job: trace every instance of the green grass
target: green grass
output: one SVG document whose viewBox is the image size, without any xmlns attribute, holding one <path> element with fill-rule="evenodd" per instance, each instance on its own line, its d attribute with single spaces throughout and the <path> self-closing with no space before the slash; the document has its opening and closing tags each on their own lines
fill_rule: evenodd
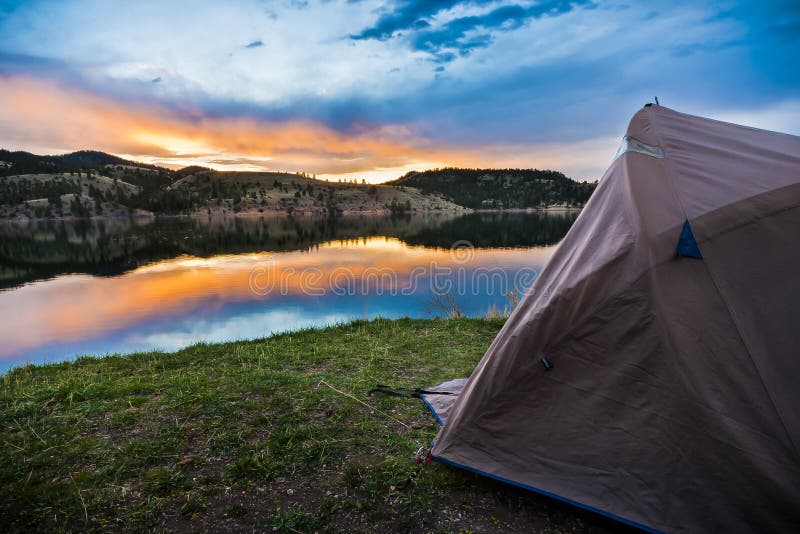
<svg viewBox="0 0 800 534">
<path fill-rule="evenodd" d="M 176 353 L 153 352 L 18 368 L 0 378 L 0 524 L 7 530 L 150 530 L 263 529 L 287 532 L 326 531 L 500 531 L 516 528 L 561 532 L 585 529 L 586 518 L 534 495 L 435 463 L 419 467 L 412 462 L 418 447 L 428 445 L 439 428 L 421 400 L 366 395 L 377 382 L 409 387 L 432 385 L 448 378 L 468 376 L 500 327 L 503 319 L 362 321 L 319 330 L 307 330 L 253 341 L 195 345 Z"/>
</svg>

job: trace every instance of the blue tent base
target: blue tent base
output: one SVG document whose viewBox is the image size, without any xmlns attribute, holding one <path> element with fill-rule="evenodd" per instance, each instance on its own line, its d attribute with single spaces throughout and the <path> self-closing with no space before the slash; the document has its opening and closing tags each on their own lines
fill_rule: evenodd
<svg viewBox="0 0 800 534">
<path fill-rule="evenodd" d="M 434 416 L 439 426 L 443 426 L 444 424 L 438 413 L 437 413 L 435 409 L 431 404 L 426 398 L 424 394 L 421 394 L 419 397 L 425 404 L 430 410 Z"/>
<path fill-rule="evenodd" d="M 467 471 L 527 490 L 568 504 L 590 512 L 598 514 L 637 529 L 647 532 L 656 533 L 661 532 L 650 527 L 640 524 L 610 513 L 549 492 L 545 490 L 507 479 L 464 465 L 446 459 L 439 456 L 432 455 L 432 458 L 437 462 Z M 433 407 L 423 394 L 420 397 L 433 414 L 438 424 L 443 427 L 442 420 Z M 432 440 L 431 447 L 435 445 L 435 440 Z"/>
<path fill-rule="evenodd" d="M 498 476 L 464 465 L 454 462 L 438 456 L 431 456 L 434 460 L 440 463 L 461 469 L 483 476 L 539 494 L 605 517 L 643 531 L 653 533 L 660 533 L 660 531 L 613 514 L 552 493 L 541 489 Z"/>
</svg>

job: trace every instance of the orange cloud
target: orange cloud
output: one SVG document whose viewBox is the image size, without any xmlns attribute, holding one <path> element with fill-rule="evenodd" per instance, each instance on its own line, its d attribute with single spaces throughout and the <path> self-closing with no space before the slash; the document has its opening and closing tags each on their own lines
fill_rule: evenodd
<svg viewBox="0 0 800 534">
<path fill-rule="evenodd" d="M 478 147 L 447 146 L 416 136 L 410 126 L 399 124 L 382 125 L 353 133 L 344 133 L 307 120 L 269 121 L 250 118 L 205 117 L 198 110 L 184 115 L 166 107 L 153 104 L 122 102 L 54 82 L 25 76 L 0 76 L 0 147 L 27 150 L 40 153 L 67 152 L 80 149 L 97 149 L 136 160 L 175 168 L 197 164 L 223 170 L 275 170 L 312 172 L 323 178 L 364 178 L 373 183 L 398 177 L 405 172 L 443 166 L 485 167 L 531 167 L 560 169 L 579 178 L 597 178 L 597 161 L 603 164 L 613 155 L 617 140 L 600 139 L 562 145 L 489 145 Z"/>
<path fill-rule="evenodd" d="M 0 142 L 31 149 L 69 151 L 81 148 L 101 150 L 149 162 L 178 166 L 202 164 L 224 170 L 302 170 L 319 174 L 339 175 L 388 169 L 401 169 L 411 166 L 440 166 L 463 158 L 451 151 L 436 149 L 424 140 L 415 138 L 409 129 L 401 125 L 385 125 L 354 134 L 345 134 L 306 120 L 275 122 L 245 118 L 186 117 L 164 107 L 151 104 L 123 103 L 81 90 L 38 79 L 17 76 L 0 78 Z"/>
</svg>

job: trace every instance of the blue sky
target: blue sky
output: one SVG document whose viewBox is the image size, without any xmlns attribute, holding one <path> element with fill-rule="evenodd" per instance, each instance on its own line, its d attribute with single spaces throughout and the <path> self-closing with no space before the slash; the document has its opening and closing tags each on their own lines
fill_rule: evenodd
<svg viewBox="0 0 800 534">
<path fill-rule="evenodd" d="M 55 153 L 90 147 L 172 166 L 203 163 L 222 169 L 304 170 L 326 177 L 349 176 L 378 181 L 411 170 L 443 165 L 551 167 L 580 179 L 595 179 L 609 162 L 630 115 L 657 94 L 662 104 L 683 111 L 800 135 L 800 2 L 667 2 L 402 0 L 393 2 L 341 0 L 212 2 L 0 1 L 0 100 L 0 147 Z"/>
</svg>

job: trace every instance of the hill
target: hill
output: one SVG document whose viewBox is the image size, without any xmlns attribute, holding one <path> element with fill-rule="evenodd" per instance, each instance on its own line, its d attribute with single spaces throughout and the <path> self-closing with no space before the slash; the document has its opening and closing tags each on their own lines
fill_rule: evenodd
<svg viewBox="0 0 800 534">
<path fill-rule="evenodd" d="M 90 171 L 67 173 L 45 173 L 0 177 L 0 218 L 22 217 L 29 218 L 111 216 L 128 214 L 130 210 L 125 204 L 127 200 L 141 194 L 142 188 L 124 181 L 95 173 Z"/>
<path fill-rule="evenodd" d="M 0 150 L 0 218 L 23 219 L 122 215 L 147 212 L 160 215 L 186 214 L 207 216 L 236 214 L 293 213 L 323 214 L 421 212 L 439 211 L 462 212 L 468 209 L 508 209 L 560 207 L 581 207 L 591 194 L 596 184 L 575 182 L 557 171 L 514 169 L 442 169 L 410 173 L 392 182 L 378 185 L 321 181 L 302 173 L 268 172 L 222 172 L 198 166 L 176 170 L 135 162 L 97 151 L 83 151 L 55 156 L 40 156 L 29 153 Z"/>
<path fill-rule="evenodd" d="M 127 160 L 103 152 L 83 151 L 57 156 L 40 156 L 28 153 L 0 150 L 0 218 L 47 218 L 126 215 L 138 211 L 159 214 L 171 214 L 302 213 L 330 214 L 355 212 L 464 211 L 461 207 L 434 194 L 425 194 L 411 187 L 327 182 L 311 178 L 301 173 L 267 172 L 220 172 L 197 166 L 188 167 L 177 171 Z"/>
<path fill-rule="evenodd" d="M 189 199 L 192 205 L 190 209 L 199 209 L 211 212 L 218 210 L 224 213 L 238 212 L 330 213 L 422 211 L 464 211 L 461 207 L 434 194 L 424 194 L 415 188 L 396 186 L 327 182 L 299 174 L 272 172 L 221 172 L 209 170 L 199 170 L 194 173 L 182 177 L 167 189 L 173 193 L 180 193 L 180 197 Z M 162 207 L 152 204 L 138 206 L 153 211 L 160 211 Z"/>
<path fill-rule="evenodd" d="M 37 155 L 22 151 L 11 151 L 0 149 L 0 176 L 28 174 L 72 172 L 87 169 L 99 169 L 109 165 L 121 165 L 136 168 L 169 171 L 156 166 L 127 160 L 113 155 L 98 151 L 84 150 L 62 155 Z"/>
<path fill-rule="evenodd" d="M 130 161 L 99 152 L 85 151 L 59 156 L 38 156 L 24 152 L 0 151 L 0 218 L 28 219 L 72 217 L 117 216 L 135 213 L 213 215 L 278 213 L 306 213 L 327 214 L 432 211 L 461 212 L 463 208 L 434 194 L 426 194 L 411 187 L 328 182 L 314 179 L 302 173 L 268 172 L 221 172 L 198 166 L 188 167 L 177 171 Z"/>
<path fill-rule="evenodd" d="M 426 193 L 437 193 L 460 205 L 474 209 L 504 209 L 541 208 L 557 206 L 570 207 L 582 207 L 591 195 L 597 183 L 577 182 L 556 171 L 532 169 L 467 169 L 445 168 L 419 172 L 411 172 L 388 184 L 393 184 L 417 188 Z"/>
</svg>

